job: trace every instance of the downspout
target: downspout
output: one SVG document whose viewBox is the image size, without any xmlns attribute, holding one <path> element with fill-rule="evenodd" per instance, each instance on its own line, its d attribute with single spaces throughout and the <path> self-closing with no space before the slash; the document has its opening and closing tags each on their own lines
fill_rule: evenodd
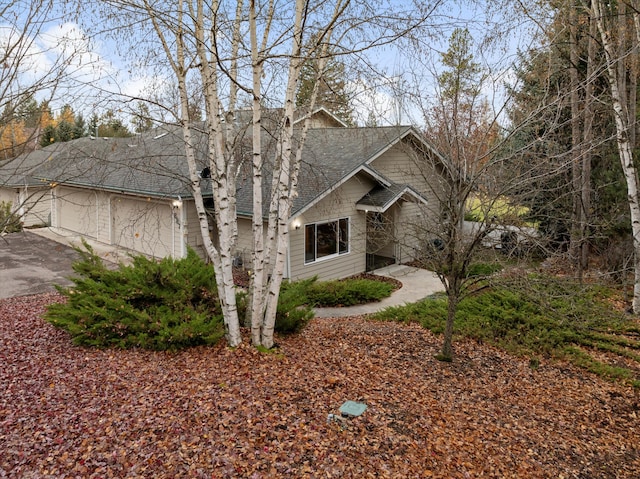
<svg viewBox="0 0 640 479">
<path fill-rule="evenodd" d="M 172 213 L 172 218 L 178 226 L 178 240 L 176 237 L 176 231 L 175 224 L 172 224 L 172 257 L 176 258 L 177 257 L 181 258 L 184 257 L 184 216 L 183 203 L 180 195 L 178 195 L 176 199 L 171 202 Z M 176 255 L 176 250 L 179 249 L 178 255 Z"/>
<path fill-rule="evenodd" d="M 287 248 L 286 258 L 285 269 L 285 273 L 284 277 L 289 280 L 291 280 L 291 263 L 290 259 L 291 243 L 291 234 L 289 234 L 287 240 L 288 243 Z"/>
<path fill-rule="evenodd" d="M 185 226 L 186 224 L 186 208 L 183 206 L 181 209 L 181 213 L 180 236 L 180 250 L 181 258 L 186 257 L 186 236 L 187 234 Z"/>
</svg>

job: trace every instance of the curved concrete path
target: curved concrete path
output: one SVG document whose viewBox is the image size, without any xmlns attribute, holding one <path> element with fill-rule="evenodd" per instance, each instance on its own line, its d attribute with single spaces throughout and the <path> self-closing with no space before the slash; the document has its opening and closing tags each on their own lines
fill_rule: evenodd
<svg viewBox="0 0 640 479">
<path fill-rule="evenodd" d="M 402 287 L 394 292 L 391 296 L 378 302 L 348 307 L 326 308 L 315 308 L 316 318 L 353 316 L 374 313 L 390 306 L 399 306 L 417 301 L 435 293 L 444 291 L 444 287 L 434 272 L 403 265 L 393 265 L 374 271 L 374 274 L 395 278 L 402 283 Z"/>
</svg>

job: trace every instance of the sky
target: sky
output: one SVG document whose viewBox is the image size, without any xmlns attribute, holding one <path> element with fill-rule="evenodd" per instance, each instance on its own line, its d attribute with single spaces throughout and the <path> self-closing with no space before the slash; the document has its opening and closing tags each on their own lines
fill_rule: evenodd
<svg viewBox="0 0 640 479">
<path fill-rule="evenodd" d="M 38 35 L 30 39 L 28 54 L 23 62 L 19 88 L 44 77 L 63 64 L 68 72 L 66 80 L 57 87 L 52 104 L 55 113 L 66 103 L 71 103 L 75 111 L 83 113 L 86 118 L 109 109 L 123 112 L 126 108 L 118 107 L 130 97 L 144 96 L 145 88 L 159 77 L 138 69 L 133 70 L 126 60 L 118 56 L 113 40 L 102 39 L 90 39 L 79 25 L 59 17 L 47 20 Z M 420 123 L 421 109 L 408 95 L 396 95 L 397 89 L 408 93 L 411 84 L 424 99 L 429 97 L 429 91 L 433 89 L 438 53 L 447 49 L 447 34 L 425 40 L 432 56 L 430 61 L 426 53 L 419 63 L 405 53 L 403 46 L 389 46 L 367 53 L 367 58 L 375 67 L 377 74 L 352 80 L 349 85 L 354 94 L 354 107 L 360 123 L 364 123 L 373 111 L 380 123 Z M 515 31 L 507 42 L 504 51 L 494 51 L 495 57 L 486 60 L 494 65 L 493 78 L 500 82 L 510 77 L 509 58 L 513 59 L 517 47 L 526 41 L 526 32 Z M 468 26 L 473 33 L 481 33 L 491 19 L 482 18 L 480 12 L 450 6 L 445 9 L 444 17 L 462 19 L 451 26 L 462 25 Z M 0 19 L 0 48 L 14 37 L 18 20 L 12 25 L 8 16 Z M 494 95 L 494 89 L 488 86 L 486 95 Z"/>
</svg>

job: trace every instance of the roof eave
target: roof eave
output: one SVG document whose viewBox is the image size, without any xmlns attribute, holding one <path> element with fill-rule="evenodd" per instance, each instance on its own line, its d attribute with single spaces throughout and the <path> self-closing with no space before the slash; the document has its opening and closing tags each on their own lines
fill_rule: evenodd
<svg viewBox="0 0 640 479">
<path fill-rule="evenodd" d="M 387 187 L 391 185 L 391 182 L 378 172 L 366 164 L 362 164 L 357 168 L 353 170 L 350 174 L 344 176 L 341 181 L 340 181 L 317 196 L 291 215 L 292 218 L 303 214 L 320 201 L 336 190 L 358 174 L 363 172 L 368 174 L 381 184 Z"/>
<path fill-rule="evenodd" d="M 371 212 L 377 212 L 382 213 L 386 212 L 389 208 L 402 199 L 405 195 L 409 195 L 416 199 L 417 201 L 426 205 L 429 201 L 427 199 L 409 187 L 405 187 L 392 198 L 383 205 L 382 206 L 374 205 L 363 203 L 356 204 L 356 209 L 360 211 Z"/>
</svg>

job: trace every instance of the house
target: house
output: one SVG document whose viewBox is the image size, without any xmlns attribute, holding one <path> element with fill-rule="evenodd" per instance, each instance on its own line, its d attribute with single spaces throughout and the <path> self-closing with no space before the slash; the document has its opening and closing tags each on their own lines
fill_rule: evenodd
<svg viewBox="0 0 640 479">
<path fill-rule="evenodd" d="M 321 279 L 340 278 L 360 273 L 384 263 L 410 262 L 425 240 L 413 227 L 417 222 L 436 221 L 440 212 L 435 192 L 439 176 L 432 165 L 438 156 L 419 132 L 410 126 L 348 128 L 324 109 L 312 113 L 312 125 L 305 143 L 299 181 L 299 193 L 293 202 L 289 233 L 289 253 L 285 277 L 295 279 L 317 276 Z M 98 241 L 156 257 L 183 257 L 188 247 L 204 252 L 185 159 L 181 129 L 176 126 L 163 126 L 149 133 L 130 138 L 83 138 L 46 147 L 38 152 L 40 165 L 31 175 L 49 187 L 50 227 L 76 233 Z M 239 175 L 237 191 L 238 239 L 236 255 L 238 264 L 249 265 L 252 248 L 251 218 L 252 214 L 251 164 Z M 206 136 L 200 134 L 196 139 L 201 165 L 205 167 Z M 271 146 L 265 133 L 265 159 Z"/>
<path fill-rule="evenodd" d="M 12 213 L 16 214 L 21 220 L 24 227 L 42 226 L 50 224 L 50 188 L 41 181 L 32 176 L 32 172 L 44 162 L 47 154 L 37 150 L 13 159 L 0 160 L 0 203 L 10 204 Z"/>
</svg>

